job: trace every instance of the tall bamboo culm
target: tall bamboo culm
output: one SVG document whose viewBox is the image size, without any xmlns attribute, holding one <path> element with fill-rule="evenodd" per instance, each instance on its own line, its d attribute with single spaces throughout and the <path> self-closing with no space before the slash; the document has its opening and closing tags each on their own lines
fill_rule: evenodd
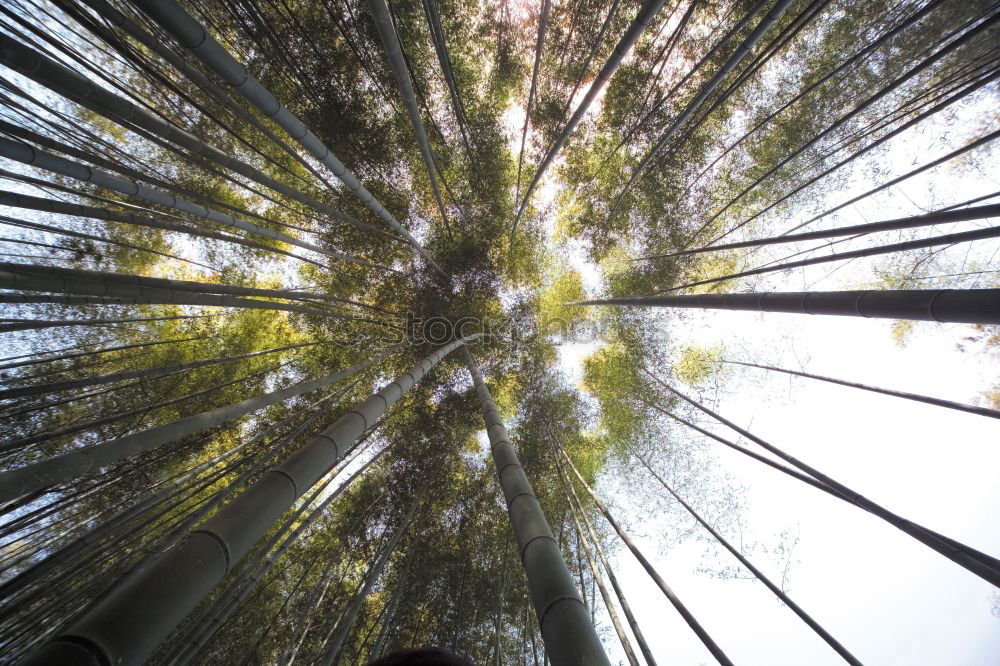
<svg viewBox="0 0 1000 666">
<path fill-rule="evenodd" d="M 367 5 L 376 26 L 390 66 L 413 129 L 429 179 L 433 194 L 446 228 L 449 234 L 447 213 L 443 202 L 435 173 L 434 159 L 425 129 L 421 120 L 412 83 L 389 8 L 384 0 L 367 0 Z"/>
<path fill-rule="evenodd" d="M 213 589 L 277 520 L 345 455 L 364 432 L 443 358 L 476 335 L 456 340 L 444 346 L 344 415 L 193 531 L 185 542 L 165 554 L 142 573 L 117 590 L 29 658 L 25 663 L 30 665 L 73 664 L 81 666 L 124 666 L 143 663 L 177 624 Z"/>
<path fill-rule="evenodd" d="M 370 565 L 361 587 L 352 598 L 350 604 L 338 622 L 330 640 L 324 648 L 325 654 L 320 662 L 321 666 L 331 666 L 337 661 L 346 640 L 357 619 L 362 607 L 375 585 L 402 537 L 412 521 L 419 503 L 414 500 L 400 524 L 384 547 L 378 559 Z"/>
<path fill-rule="evenodd" d="M 193 18 L 174 0 L 136 0 L 135 4 L 150 16 L 155 22 L 195 56 L 203 64 L 282 129 L 302 147 L 331 171 L 371 210 L 402 236 L 440 273 L 445 273 L 409 232 L 365 187 L 349 169 L 292 113 L 273 96 L 244 66 L 239 63 Z"/>
<path fill-rule="evenodd" d="M 583 602 L 518 458 L 492 397 L 468 349 L 462 347 L 484 414 L 484 421 L 500 483 L 504 496 L 542 637 L 553 666 L 611 666 Z"/>
<path fill-rule="evenodd" d="M 610 305 L 630 307 L 668 307 L 850 316 L 959 323 L 1000 324 L 1000 289 L 932 289 L 928 290 L 878 290 L 811 292 L 778 292 L 715 294 L 698 294 L 674 296 L 642 296 L 591 300 L 571 303 L 567 305 Z"/>
<path fill-rule="evenodd" d="M 394 347 L 378 353 L 364 361 L 321 378 L 301 382 L 286 388 L 206 411 L 165 424 L 90 446 L 84 447 L 31 464 L 0 473 L 0 501 L 8 501 L 43 488 L 88 474 L 120 460 L 222 424 L 299 395 L 323 388 L 338 380 L 347 378 L 365 369 L 378 360 L 384 358 L 398 349 Z"/>
</svg>

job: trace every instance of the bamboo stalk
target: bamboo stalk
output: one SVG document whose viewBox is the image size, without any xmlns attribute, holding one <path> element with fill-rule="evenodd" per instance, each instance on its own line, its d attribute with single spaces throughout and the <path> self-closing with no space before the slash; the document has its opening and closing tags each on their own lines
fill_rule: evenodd
<svg viewBox="0 0 1000 666">
<path fill-rule="evenodd" d="M 555 444 L 562 456 L 598 509 L 639 562 L 650 577 L 717 661 L 724 666 L 733 666 L 732 662 L 701 625 L 680 599 L 673 591 L 614 518 L 606 506 L 597 498 L 596 494 L 580 473 L 565 450 L 556 442 Z"/>
<path fill-rule="evenodd" d="M 588 613 L 521 465 L 489 391 L 468 349 L 464 348 L 465 358 L 483 410 L 487 434 L 511 521 L 546 651 L 555 666 L 609 665 L 608 659 L 592 625 Z"/>
<path fill-rule="evenodd" d="M 941 289 L 935 290 L 882 290 L 807 292 L 777 292 L 624 297 L 572 302 L 565 304 L 578 306 L 611 305 L 630 307 L 668 307 L 850 316 L 944 322 L 987 324 L 1000 324 L 1000 289 Z"/>
<path fill-rule="evenodd" d="M 335 372 L 318 379 L 301 382 L 290 387 L 213 409 L 163 425 L 83 448 L 36 463 L 0 473 L 0 503 L 46 487 L 90 474 L 117 461 L 179 440 L 189 435 L 209 429 L 298 395 L 317 390 L 367 368 L 377 361 L 395 352 L 398 348 L 390 348 L 346 369 Z"/>
<path fill-rule="evenodd" d="M 319 662 L 321 666 L 332 666 L 336 661 L 347 637 L 356 622 L 362 605 L 371 592 L 399 542 L 414 518 L 419 501 L 413 501 L 399 525 L 383 548 L 379 558 L 369 566 L 365 576 L 363 585 L 353 596 L 344 613 L 338 621 L 331 637 L 324 646 L 324 653 Z"/>
<path fill-rule="evenodd" d="M 798 371 L 771 366 L 745 362 L 723 360 L 722 363 L 750 367 L 812 379 L 900 398 L 988 417 L 1000 419 L 1000 411 L 985 407 L 970 405 L 928 396 L 885 388 Z"/>
<path fill-rule="evenodd" d="M 352 172 L 293 114 L 272 95 L 244 66 L 240 64 L 194 19 L 175 0 L 136 0 L 135 4 L 148 14 L 155 22 L 242 96 L 278 125 L 313 156 L 333 172 L 359 199 L 392 228 L 400 234 L 441 274 L 447 276 L 428 253 L 384 206 L 366 189 Z"/>
<path fill-rule="evenodd" d="M 126 666 L 143 662 L 166 636 L 228 572 L 287 509 L 334 465 L 391 404 L 395 403 L 445 356 L 477 335 L 454 341 L 442 347 L 351 411 L 262 477 L 253 485 L 195 530 L 183 544 L 166 553 L 122 588 L 118 589 L 30 657 L 27 664 L 73 663 L 82 666 L 99 666 L 110 663 Z"/>
<path fill-rule="evenodd" d="M 996 586 L 1000 586 L 1000 560 L 899 516 L 811 466 L 801 461 L 673 388 L 644 369 L 645 373 L 661 386 L 719 422 L 749 439 L 811 477 L 818 483 L 826 486 L 843 499 L 886 521 L 972 573 Z"/>
<path fill-rule="evenodd" d="M 435 173 L 434 159 L 424 126 L 421 120 L 409 72 L 402 53 L 398 36 L 385 0 L 365 0 L 378 32 L 401 97 L 412 127 L 430 183 L 433 195 L 449 236 L 451 232 L 447 214 L 441 195 Z"/>
<path fill-rule="evenodd" d="M 861 662 L 856 658 L 841 644 L 799 606 L 789 598 L 787 594 L 758 569 L 739 551 L 735 548 L 718 532 L 707 523 L 689 504 L 684 501 L 648 463 L 641 455 L 637 457 L 647 469 L 660 483 L 696 520 L 703 527 L 748 570 L 797 615 L 833 649 L 846 661 L 854 666 L 862 666 Z"/>
</svg>

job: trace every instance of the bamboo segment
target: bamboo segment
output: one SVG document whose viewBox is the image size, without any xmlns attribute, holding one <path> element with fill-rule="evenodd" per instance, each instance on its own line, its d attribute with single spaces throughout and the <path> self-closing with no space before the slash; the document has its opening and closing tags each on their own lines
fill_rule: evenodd
<svg viewBox="0 0 1000 666">
<path fill-rule="evenodd" d="M 558 137 L 545 154 L 523 196 L 517 211 L 511 233 L 513 239 L 518 222 L 534 191 L 545 172 L 567 141 L 570 135 L 581 121 L 598 94 L 602 91 L 641 35 L 663 5 L 665 0 L 645 0 L 636 16 L 616 45 L 611 55 L 602 68 Z"/>
<path fill-rule="evenodd" d="M 212 428 L 298 395 L 320 389 L 338 380 L 350 377 L 397 350 L 393 348 L 379 353 L 361 363 L 318 379 L 305 381 L 287 388 L 200 413 L 165 425 L 152 428 L 81 449 L 20 468 L 0 473 L 0 503 L 37 490 L 95 472 L 124 458 L 174 442 L 192 434 Z"/>
<path fill-rule="evenodd" d="M 232 213 L 245 217 L 253 217 L 286 227 L 306 231 L 302 227 L 298 227 L 275 220 L 270 220 L 263 216 L 236 205 L 226 203 L 169 181 L 127 166 L 119 162 L 56 140 L 49 137 L 11 123 L 0 121 L 0 132 L 61 154 L 104 169 L 135 181 L 142 181 L 161 189 L 173 192 L 190 199 L 199 201 L 204 205 L 219 208 L 225 208 Z"/>
<path fill-rule="evenodd" d="M 551 4 L 550 0 L 542 0 L 539 16 L 534 59 L 530 87 L 525 109 L 525 118 L 521 134 L 517 173 L 515 184 L 515 203 L 520 200 L 520 188 L 526 139 L 537 85 L 537 81 Z"/>
<path fill-rule="evenodd" d="M 408 550 L 402 570 L 397 579 L 376 639 L 368 655 L 368 660 L 374 660 L 380 657 L 386 645 L 390 632 L 397 628 L 394 623 L 403 594 L 409 579 L 409 572 L 417 550 L 415 545 Z"/>
<path fill-rule="evenodd" d="M 761 11 L 767 6 L 766 0 L 756 3 L 749 8 L 740 20 L 735 23 L 684 75 L 678 82 L 674 84 L 666 94 L 659 92 L 660 99 L 643 115 L 618 143 L 615 150 L 620 150 L 625 146 L 630 143 L 635 134 L 669 101 L 674 98 L 675 94 L 707 63 L 712 61 L 716 54 Z M 665 53 L 668 59 L 676 46 L 677 40 L 688 24 L 699 2 L 695 0 L 690 3 L 688 8 L 671 37 L 661 50 L 661 54 Z M 663 72 L 663 56 L 659 55 L 656 60 L 661 66 L 656 82 L 657 84 Z M 654 85 L 647 93 L 640 108 L 644 108 L 649 95 L 656 89 Z"/>
<path fill-rule="evenodd" d="M 946 289 L 942 290 L 882 290 L 807 292 L 777 292 L 664 296 L 646 296 L 600 299 L 568 303 L 568 305 L 613 305 L 631 307 L 669 307 L 830 315 L 961 323 L 1000 324 L 1000 289 Z"/>
<path fill-rule="evenodd" d="M 292 417 L 286 417 L 259 434 L 191 469 L 167 483 L 159 490 L 115 515 L 57 550 L 51 552 L 42 560 L 0 585 L 0 597 L 6 600 L 34 581 L 44 576 L 53 568 L 65 561 L 78 552 L 96 543 L 134 517 L 179 493 L 187 482 L 197 478 L 199 474 L 232 457 L 259 441 L 267 434 L 285 424 Z M 214 502 L 223 500 L 228 489 L 217 494 L 217 499 L 208 500 L 198 511 L 207 510 L 214 507 Z M 256 464 L 261 465 L 285 443 L 287 436 L 278 438 L 278 444 Z M 235 468 L 240 462 L 226 464 L 225 471 Z M 240 484 L 242 477 L 228 487 L 233 489 Z M 0 614 L 0 620 L 6 615 L 6 607 Z M 18 598 L 17 604 L 25 603 L 24 598 Z M 249 471 L 256 469 L 254 464 Z"/>
<path fill-rule="evenodd" d="M 441 269 L 427 252 L 385 207 L 366 189 L 352 172 L 293 114 L 253 77 L 245 67 L 239 63 L 193 18 L 175 0 L 138 0 L 134 3 L 142 8 L 156 23 L 199 59 L 206 66 L 287 133 L 313 156 L 333 172 L 359 199 L 392 228 L 406 238 L 431 266 L 444 275 Z"/>
<path fill-rule="evenodd" d="M 545 646 L 554 666 L 573 666 L 610 665 L 587 611 L 527 478 L 523 470 L 489 390 L 466 347 L 464 353 L 484 414 L 486 430 L 524 569 L 527 576 L 529 589 Z"/>
<path fill-rule="evenodd" d="M 447 83 L 457 123 L 459 127 L 470 165 L 478 173 L 478 165 L 469 136 L 468 124 L 452 66 L 436 5 L 436 0 L 424 0 L 424 7 L 440 67 Z"/>
<path fill-rule="evenodd" d="M 103 208 L 36 197 L 8 191 L 0 191 L 0 205 L 94 219 L 163 230 L 232 243 L 255 249 L 290 257 L 324 268 L 324 264 L 291 253 L 284 250 L 259 243 L 237 236 L 231 236 L 214 231 L 190 226 L 169 220 L 111 210 Z M 58 187 L 44 181 L 26 178 L 36 185 Z M 68 188 L 63 188 L 67 193 L 80 194 Z M 11 173 L 0 170 L 5 176 Z"/>
<path fill-rule="evenodd" d="M 246 566 L 246 570 L 223 591 L 199 619 L 198 624 L 190 628 L 186 635 L 178 641 L 173 655 L 166 660 L 172 665 L 189 663 L 236 611 L 276 563 L 323 513 L 329 505 L 386 452 L 389 448 L 384 448 L 373 456 L 306 515 L 305 519 L 298 519 L 312 503 L 319 498 L 334 479 L 334 474 L 328 481 L 318 484 L 316 488 L 289 517 Z M 358 453 L 359 442 L 354 448 L 354 453 L 343 462 L 347 466 Z M 281 538 L 281 542 L 272 553 L 272 549 Z"/>
<path fill-rule="evenodd" d="M 389 324 L 365 318 L 357 318 L 307 306 L 240 298 L 231 296 L 162 291 L 158 294 L 145 297 L 125 296 L 81 295 L 0 293 L 0 303 L 25 304 L 39 303 L 73 305 L 186 305 L 281 311 L 292 312 L 342 320 L 357 320 L 393 328 Z M 53 284 L 42 278 L 22 279 L 10 272 L 0 271 L 0 288 L 28 290 L 41 284 Z M 91 288 L 96 291 L 122 291 L 122 285 L 103 285 L 91 283 Z M 75 288 L 83 289 L 87 285 L 76 285 Z"/>
<path fill-rule="evenodd" d="M 401 50 L 395 27 L 385 0 L 367 0 L 367 4 L 377 29 L 412 126 L 430 182 L 433 194 L 446 228 L 448 224 L 448 219 L 435 174 L 434 159 L 423 124 L 421 120 L 409 72 Z"/>
<path fill-rule="evenodd" d="M 583 548 L 592 576 L 598 587 L 613 626 L 628 660 L 630 666 L 639 666 L 639 663 L 606 587 L 602 576 L 592 554 L 581 524 L 575 507 L 567 494 L 567 499 L 570 503 L 571 514 L 576 531 L 578 542 L 578 549 Z M 592 604 L 596 605 L 596 601 L 592 600 Z"/>
</svg>

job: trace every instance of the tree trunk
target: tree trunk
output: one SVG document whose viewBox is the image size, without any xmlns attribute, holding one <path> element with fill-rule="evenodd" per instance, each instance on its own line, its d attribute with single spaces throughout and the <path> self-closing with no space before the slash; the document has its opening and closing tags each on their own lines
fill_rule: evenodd
<svg viewBox="0 0 1000 666">
<path fill-rule="evenodd" d="M 92 473 L 117 461 L 220 425 L 298 395 L 320 389 L 334 382 L 351 376 L 367 368 L 377 361 L 395 352 L 398 348 L 390 348 L 356 365 L 318 379 L 301 382 L 290 387 L 221 407 L 216 408 L 163 425 L 83 448 L 30 465 L 0 473 L 0 502 L 7 501 L 36 490 Z"/>
<path fill-rule="evenodd" d="M 668 307 L 813 314 L 980 324 L 1000 324 L 1000 289 L 947 289 L 943 290 L 881 290 L 813 292 L 777 292 L 664 296 L 647 296 L 601 299 L 569 303 L 567 305 L 614 305 L 630 307 Z"/>
<path fill-rule="evenodd" d="M 142 181 L 166 191 L 172 192 L 214 208 L 224 208 L 243 217 L 254 217 L 273 224 L 301 230 L 302 228 L 267 218 L 246 209 L 214 199 L 185 187 L 177 185 L 172 182 L 129 167 L 119 162 L 56 140 L 23 127 L 0 120 L 0 130 L 6 134 L 24 139 L 45 148 L 94 165 L 135 181 Z"/>
<path fill-rule="evenodd" d="M 148 290 L 158 295 L 148 297 L 78 296 L 55 294 L 34 294 L 0 293 L 0 302 L 14 304 L 106 305 L 111 306 L 150 305 L 187 305 L 291 312 L 348 321 L 357 321 L 392 329 L 398 327 L 379 320 L 357 317 L 312 307 L 218 295 L 182 293 Z M 6 271 L 0 271 L 0 288 L 42 290 L 61 288 L 53 279 L 37 276 L 22 276 Z M 122 285 L 107 285 L 92 281 L 80 283 L 68 288 L 82 290 L 120 292 L 129 288 Z"/>
<path fill-rule="evenodd" d="M 925 172 L 961 155 L 986 145 L 1000 137 L 1000 131 L 994 131 L 974 141 L 967 143 L 943 156 L 922 165 L 912 170 L 832 207 L 793 227 L 784 233 L 788 234 L 806 226 L 822 218 L 840 210 L 874 194 L 892 187 L 908 179 Z"/>
<path fill-rule="evenodd" d="M 738 202 L 758 185 L 789 163 L 806 150 L 848 122 L 904 84 L 942 59 L 981 34 L 993 28 L 1000 19 L 999 13 L 969 30 L 919 63 L 915 65 L 871 95 L 847 113 L 839 118 L 809 140 L 787 154 L 776 164 L 744 188 L 721 208 L 709 216 L 696 234 L 695 237 L 713 221 Z"/>
<path fill-rule="evenodd" d="M 704 629 L 658 573 L 652 565 L 639 550 L 610 513 L 606 506 L 602 503 L 577 469 L 564 449 L 556 443 L 559 451 L 599 510 L 656 584 L 709 651 L 723 666 L 733 666 L 731 661 Z"/>
<path fill-rule="evenodd" d="M 379 558 L 371 565 L 366 573 L 363 585 L 352 598 L 347 608 L 335 627 L 332 637 L 324 647 L 324 655 L 320 661 L 321 666 L 332 666 L 337 658 L 349 633 L 356 621 L 361 608 L 376 583 L 402 536 L 412 521 L 419 502 L 414 501 L 403 518 L 387 544 L 383 548 Z"/>
<path fill-rule="evenodd" d="M 82 326 L 103 326 L 127 323 L 142 323 L 156 321 L 162 321 L 196 319 L 214 317 L 219 315 L 172 315 L 174 316 L 151 317 L 95 319 L 71 320 L 66 319 L 58 320 L 30 320 L 8 319 L 6 323 L 0 324 L 0 333 L 11 332 L 23 330 L 36 330 L 59 327 Z"/>
<path fill-rule="evenodd" d="M 301 620 L 294 624 L 297 634 L 293 635 L 293 647 L 284 654 L 279 662 L 279 666 L 291 666 L 294 662 L 301 647 L 305 641 L 317 611 L 321 605 L 333 581 L 334 567 L 336 561 L 331 559 L 311 597 L 304 607 L 305 613 Z"/>
<path fill-rule="evenodd" d="M 490 660 L 494 666 L 502 666 L 503 662 L 503 657 L 502 636 L 503 630 L 501 618 L 502 618 L 509 570 L 508 567 L 508 557 L 509 553 L 505 541 L 501 547 L 503 551 L 500 586 L 497 591 L 496 607 L 494 615 L 494 633 L 493 658 Z"/>
<path fill-rule="evenodd" d="M 666 94 L 662 94 L 657 102 L 637 121 L 635 125 L 623 138 L 615 148 L 619 150 L 630 142 L 635 133 L 649 122 L 655 113 L 660 110 L 667 101 L 675 98 L 676 93 L 722 48 L 757 14 L 766 7 L 767 1 L 760 1 L 749 8 L 742 18 L 727 31 L 684 75 Z M 698 0 L 692 0 L 688 8 L 677 27 L 674 34 L 678 35 L 683 30 L 690 19 L 693 11 L 698 4 Z M 664 46 L 663 50 L 671 49 L 675 46 L 674 35 Z M 653 88 L 651 87 L 640 107 L 640 112 L 645 106 L 646 100 Z M 665 55 L 669 58 L 670 52 Z"/>
<path fill-rule="evenodd" d="M 543 640 L 555 666 L 605 665 L 609 663 L 572 578 L 519 461 L 490 393 L 468 350 L 464 348 L 465 357 L 484 413 L 484 418 L 492 452 L 513 528 Z"/>
<path fill-rule="evenodd" d="M 290 257 L 325 269 L 326 265 L 284 250 L 248 240 L 244 238 L 188 226 L 181 223 L 96 207 L 30 196 L 8 191 L 0 191 L 0 204 L 79 217 L 83 217 L 169 231 L 196 237 L 223 241 L 258 250 Z M 79 196 L 86 196 L 85 194 L 42 181 L 38 181 L 34 184 L 51 187 Z M 25 182 L 32 182 L 37 180 L 25 178 Z M 5 175 L 10 172 L 0 171 Z"/>
<path fill-rule="evenodd" d="M 259 132 L 273 142 L 326 185 L 329 190 L 334 191 L 330 184 L 305 160 L 295 150 L 209 79 L 179 56 L 175 52 L 148 33 L 140 26 L 103 0 L 85 0 L 86 4 L 112 23 L 122 29 L 146 47 L 153 51 L 194 83 L 211 97 L 218 101 L 235 116 L 249 123 Z"/>
<path fill-rule="evenodd" d="M 174 546 L 197 522 L 201 520 L 235 492 L 262 469 L 291 441 L 300 435 L 319 414 L 315 414 L 303 421 L 291 430 L 278 437 L 270 447 L 257 460 L 226 486 L 208 498 L 199 506 L 191 511 L 162 537 L 156 545 L 145 548 L 145 554 L 130 566 L 111 587 L 105 588 L 88 605 L 95 606 L 118 588 L 127 586 L 132 579 L 138 576 L 163 553 Z M 237 447 L 230 451 L 234 452 L 252 445 L 296 417 L 300 412 L 296 412 L 267 428 Z M 305 408 L 306 412 L 316 409 L 324 404 L 344 396 L 349 387 L 317 401 Z M 73 571 L 68 571 L 67 575 L 72 575 Z M 358 442 L 364 441 L 368 434 Z M 58 584 L 54 581 L 50 586 Z"/>
<path fill-rule="evenodd" d="M 424 0 L 424 6 L 430 30 L 441 69 L 448 86 L 455 115 L 471 167 L 480 177 L 478 163 L 470 140 L 467 121 L 464 107 L 453 72 L 445 38 L 438 14 L 435 0 Z"/>
<path fill-rule="evenodd" d="M 714 243 L 731 234 L 824 177 L 877 148 L 922 121 L 950 106 L 1000 78 L 1000 72 L 994 72 L 990 76 L 974 81 L 964 88 L 896 128 L 802 183 L 708 243 Z M 985 145 L 1000 137 L 1000 131 L 995 131 L 966 144 L 944 156 L 915 169 L 829 210 L 794 227 L 790 231 L 796 230 L 827 214 L 925 171 L 956 157 Z M 711 221 L 710 219 L 692 238 L 696 237 Z"/>
<path fill-rule="evenodd" d="M 0 271 L 10 272 L 26 278 L 61 278 L 64 285 L 56 291 L 71 293 L 82 293 L 88 291 L 81 286 L 81 282 L 101 282 L 132 287 L 131 291 L 117 291 L 94 295 L 133 297 L 155 296 L 163 291 L 180 291 L 200 294 L 250 296 L 307 301 L 317 300 L 351 304 L 366 307 L 362 303 L 320 293 L 294 290 L 236 286 L 206 282 L 149 277 L 115 272 L 13 263 L 0 261 Z M 154 291 L 142 291 L 143 287 Z"/>
<path fill-rule="evenodd" d="M 384 206 L 364 187 L 353 173 L 293 114 L 285 107 L 241 65 L 194 19 L 173 0 L 136 0 L 137 4 L 163 29 L 194 55 L 207 67 L 285 131 L 313 156 L 328 168 L 378 216 L 408 241 L 440 274 L 445 274 L 427 252 Z"/>
<path fill-rule="evenodd" d="M 733 150 L 789 108 L 824 84 L 856 63 L 861 62 L 870 54 L 904 30 L 915 24 L 932 11 L 936 9 L 945 0 L 931 0 L 920 9 L 864 47 L 834 68 L 803 89 L 773 112 L 757 123 L 732 144 L 726 147 L 719 156 L 697 175 L 688 187 L 689 188 Z"/>
<path fill-rule="evenodd" d="M 72 351 L 70 353 L 44 358 L 32 358 L 28 360 L 21 360 L 16 362 L 0 364 L 0 370 L 6 370 L 14 368 L 72 359 L 131 349 L 205 339 L 204 335 L 185 338 L 162 340 L 123 345 L 89 351 L 77 351 L 79 347 L 74 347 L 67 350 L 52 350 L 53 352 L 62 351 Z M 14 360 L 12 358 L 1 360 Z M 30 356 L 37 356 L 35 353 Z"/>
<path fill-rule="evenodd" d="M 141 501 L 116 514 L 72 541 L 46 556 L 43 560 L 6 581 L 0 587 L 0 597 L 7 599 L 46 574 L 54 567 L 66 561 L 72 556 L 97 542 L 134 517 L 141 515 L 144 511 L 168 500 L 179 492 L 184 484 L 194 479 L 202 472 L 236 454 L 251 442 L 249 441 L 206 461 L 171 481 L 162 488 Z M 222 472 L 227 472 L 232 468 L 228 465 Z M 0 619 L 6 616 L 5 612 L 0 614 Z M 21 599 L 19 603 L 26 603 Z"/>
<path fill-rule="evenodd" d="M 7 440 L 0 443 L 0 453 L 6 453 L 29 446 L 36 443 L 53 440 L 68 435 L 92 429 L 131 416 L 143 416 L 152 411 L 210 394 L 227 387 L 244 382 L 251 378 L 262 377 L 288 364 L 284 363 L 277 366 L 272 366 L 262 371 L 242 376 L 236 379 L 213 385 L 205 389 L 192 392 L 176 397 L 162 400 L 131 409 L 84 421 L 77 421 L 63 427 L 24 437 L 17 439 Z M 135 428 L 137 424 L 129 427 Z"/>
<path fill-rule="evenodd" d="M 984 407 L 969 405 L 923 395 L 889 389 L 803 372 L 747 362 L 729 361 L 722 360 L 723 363 L 755 368 L 813 379 L 890 396 L 901 398 L 993 418 L 1000 418 L 1000 411 Z"/>
<path fill-rule="evenodd" d="M 218 268 L 191 259 L 187 259 L 177 255 L 134 244 L 116 240 L 107 237 L 79 232 L 67 229 L 25 220 L 0 216 L 0 223 L 10 226 L 38 231 L 95 242 L 151 254 L 161 257 L 196 266 L 218 273 Z M 73 252 L 75 249 L 61 245 L 41 243 L 21 239 L 9 238 L 3 238 L 2 241 Z"/>
<path fill-rule="evenodd" d="M 27 164 L 58 174 L 112 190 L 129 197 L 133 197 L 152 204 L 174 209 L 224 225 L 257 234 L 319 253 L 336 259 L 354 263 L 362 261 L 339 252 L 333 251 L 273 230 L 246 221 L 130 180 L 90 167 L 85 166 L 12 140 L 0 137 L 0 156 Z M 367 262 L 360 263 L 375 268 Z"/>
</svg>

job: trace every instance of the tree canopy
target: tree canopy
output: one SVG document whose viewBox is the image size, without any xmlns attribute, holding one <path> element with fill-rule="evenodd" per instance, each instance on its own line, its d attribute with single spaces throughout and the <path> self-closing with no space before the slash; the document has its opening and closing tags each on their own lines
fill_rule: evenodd
<svg viewBox="0 0 1000 666">
<path fill-rule="evenodd" d="M 484 665 L 567 659 L 546 635 L 539 597 L 491 419 L 496 416 L 567 573 L 600 640 L 631 664 L 654 663 L 642 633 L 657 632 L 656 618 L 632 616 L 608 557 L 635 549 L 619 537 L 651 515 L 665 517 L 664 550 L 698 538 L 737 539 L 745 507 L 738 482 L 716 467 L 710 446 L 728 446 L 881 519 L 996 586 L 1000 561 L 900 516 L 745 430 L 720 436 L 714 400 L 746 366 L 785 372 L 732 346 L 679 339 L 685 311 L 632 307 L 627 299 L 774 292 L 799 284 L 918 299 L 913 290 L 937 289 L 923 308 L 844 311 L 899 320 L 887 333 L 904 345 L 914 318 L 959 322 L 954 339 L 985 360 L 995 356 L 1000 318 L 993 265 L 997 192 L 988 192 L 996 154 L 1000 12 L 991 2 L 799 0 L 367 0 L 12 0 L 0 8 L 0 175 L 2 350 L 0 654 L 17 661 L 70 635 L 81 644 L 101 643 L 79 628 L 198 535 L 224 533 L 233 515 L 261 528 L 223 543 L 225 567 L 213 583 L 170 621 L 140 659 L 155 663 L 365 663 L 401 648 L 436 644 Z M 902 183 L 921 186 L 930 178 L 976 181 L 974 191 L 927 188 L 919 205 L 872 203 Z M 295 494 L 274 516 L 248 500 L 281 474 Z M 928 403 L 997 419 L 1000 393 L 993 382 L 976 405 Z M 710 553 L 701 565 L 713 577 L 747 576 L 725 553 Z M 678 598 L 669 600 L 721 664 L 727 659 Z M 626 516 L 609 493 L 623 487 L 647 509 Z M 856 657 L 814 621 L 819 637 L 851 664 Z M 587 348 L 574 379 L 564 353 L 576 345 Z M 337 439 L 353 418 L 363 423 L 347 448 Z M 333 443 L 300 478 L 296 462 Z M 488 401 L 472 378 L 481 371 Z"/>
</svg>

